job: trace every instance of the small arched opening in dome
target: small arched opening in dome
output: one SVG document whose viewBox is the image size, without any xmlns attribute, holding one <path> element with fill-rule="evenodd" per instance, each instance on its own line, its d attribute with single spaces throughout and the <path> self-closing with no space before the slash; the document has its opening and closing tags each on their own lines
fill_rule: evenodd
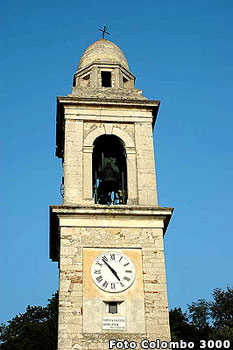
<svg viewBox="0 0 233 350">
<path fill-rule="evenodd" d="M 93 186 L 94 202 L 97 204 L 126 204 L 127 200 L 127 179 L 126 156 L 124 145 L 121 139 L 114 135 L 102 135 L 95 140 L 94 145 L 92 162 L 93 176 Z"/>
</svg>

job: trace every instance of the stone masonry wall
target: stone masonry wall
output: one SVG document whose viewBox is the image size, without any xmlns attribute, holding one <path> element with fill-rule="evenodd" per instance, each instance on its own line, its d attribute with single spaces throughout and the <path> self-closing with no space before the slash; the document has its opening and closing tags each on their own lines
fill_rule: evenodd
<svg viewBox="0 0 233 350">
<path fill-rule="evenodd" d="M 132 228 L 94 227 L 90 228 L 74 227 L 61 227 L 60 238 L 60 276 L 59 299 L 59 339 L 58 350 L 88 349 L 91 350 L 105 350 L 109 349 L 109 339 L 113 339 L 122 340 L 122 339 L 133 340 L 139 343 L 143 339 L 147 339 L 154 340 L 159 339 L 169 341 L 170 337 L 169 330 L 168 312 L 166 286 L 164 255 L 163 242 L 163 234 L 161 228 Z M 82 283 L 83 279 L 82 252 L 83 247 L 129 248 L 136 247 L 142 248 L 143 262 L 144 286 L 146 327 L 146 334 L 105 333 L 93 334 L 82 334 Z"/>
<path fill-rule="evenodd" d="M 153 136 L 151 123 L 135 123 L 135 137 L 137 160 L 137 168 L 138 190 L 139 205 L 157 205 L 157 191 L 156 187 L 155 164 L 154 159 Z"/>
</svg>

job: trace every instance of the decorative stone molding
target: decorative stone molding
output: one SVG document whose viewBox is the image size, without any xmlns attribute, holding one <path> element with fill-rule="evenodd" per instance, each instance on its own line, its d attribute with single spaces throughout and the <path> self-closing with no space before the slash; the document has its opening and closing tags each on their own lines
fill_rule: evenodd
<svg viewBox="0 0 233 350">
<path fill-rule="evenodd" d="M 86 137 L 84 140 L 84 147 L 91 146 L 93 146 L 93 144 L 96 138 L 102 135 L 112 134 L 113 135 L 117 136 L 123 141 L 125 148 L 128 148 L 135 147 L 135 145 L 133 141 L 129 135 L 124 131 L 114 126 L 113 123 L 105 123 L 104 126 L 101 127 L 91 131 Z"/>
<path fill-rule="evenodd" d="M 93 146 L 94 142 L 99 136 L 106 135 L 114 135 L 120 138 L 124 145 L 126 153 L 127 170 L 128 174 L 127 182 L 128 194 L 128 204 L 137 204 L 137 180 L 136 157 L 135 144 L 131 137 L 124 131 L 122 129 L 118 128 L 111 123 L 104 123 L 104 125 L 91 131 L 84 140 L 83 147 L 83 152 L 86 154 L 83 166 L 84 175 L 84 186 L 83 193 L 84 199 L 91 203 L 93 202 L 92 187 L 92 158 Z"/>
</svg>

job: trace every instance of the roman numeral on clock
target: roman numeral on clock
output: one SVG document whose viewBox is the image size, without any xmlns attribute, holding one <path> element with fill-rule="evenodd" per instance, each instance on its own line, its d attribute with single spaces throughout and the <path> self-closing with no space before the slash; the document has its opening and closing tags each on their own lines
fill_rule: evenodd
<svg viewBox="0 0 233 350">
<path fill-rule="evenodd" d="M 101 276 L 99 276 L 95 279 L 99 282 L 101 282 L 103 279 L 103 277 Z"/>
<path fill-rule="evenodd" d="M 131 281 L 129 280 L 131 279 L 125 276 L 123 279 L 127 281 Z"/>
<path fill-rule="evenodd" d="M 111 283 L 111 289 L 116 289 L 116 284 L 115 283 Z"/>
<path fill-rule="evenodd" d="M 102 286 L 105 288 L 107 288 L 108 284 L 107 280 L 106 282 L 105 280 Z"/>
</svg>

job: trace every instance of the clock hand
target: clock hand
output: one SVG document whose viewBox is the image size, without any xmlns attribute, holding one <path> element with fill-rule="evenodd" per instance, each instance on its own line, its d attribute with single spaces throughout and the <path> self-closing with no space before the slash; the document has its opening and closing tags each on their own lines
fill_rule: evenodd
<svg viewBox="0 0 233 350">
<path fill-rule="evenodd" d="M 103 262 L 107 265 L 110 270 L 115 276 L 120 282 L 120 279 L 117 274 L 117 273 L 106 261 L 102 259 Z"/>
</svg>

